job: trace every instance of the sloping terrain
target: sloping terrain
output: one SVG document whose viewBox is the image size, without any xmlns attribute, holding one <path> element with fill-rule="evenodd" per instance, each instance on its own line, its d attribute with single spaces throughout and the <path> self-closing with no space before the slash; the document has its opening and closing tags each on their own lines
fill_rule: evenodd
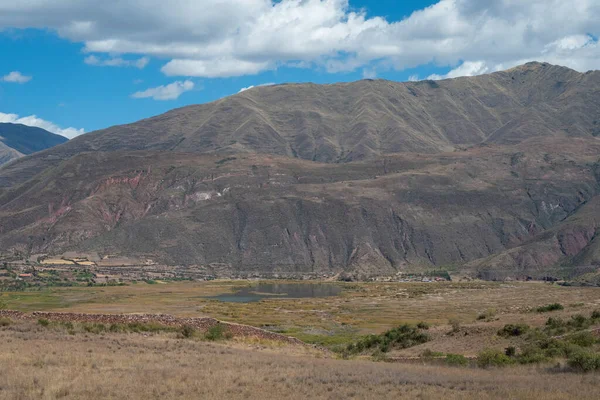
<svg viewBox="0 0 600 400">
<path fill-rule="evenodd" d="M 254 89 L 210 104 L 187 107 L 132 124 L 86 134 L 54 148 L 23 158 L 0 170 L 0 247 L 8 258 L 42 253 L 59 254 L 70 250 L 150 259 L 168 265 L 185 265 L 222 271 L 281 272 L 353 271 L 360 274 L 393 274 L 409 266 L 464 265 L 475 273 L 495 277 L 504 270 L 513 275 L 545 276 L 563 268 L 600 264 L 597 245 L 600 144 L 600 72 L 581 74 L 562 67 L 533 63 L 512 70 L 479 77 L 412 83 L 369 81 L 332 85 L 284 85 Z"/>
<path fill-rule="evenodd" d="M 65 143 L 69 140 L 62 136 L 51 133 L 41 128 L 26 126 L 21 124 L 5 123 L 0 123 L 0 165 L 32 153 L 50 148 L 59 144 Z"/>
</svg>

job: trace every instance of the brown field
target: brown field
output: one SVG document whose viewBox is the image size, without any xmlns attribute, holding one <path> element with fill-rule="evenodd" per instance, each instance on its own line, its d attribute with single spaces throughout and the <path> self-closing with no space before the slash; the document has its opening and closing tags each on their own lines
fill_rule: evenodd
<svg viewBox="0 0 600 400">
<path fill-rule="evenodd" d="M 518 367 L 501 370 L 489 370 L 372 362 L 355 360 L 348 361 L 322 358 L 318 355 L 307 355 L 285 347 L 262 350 L 262 344 L 240 343 L 216 344 L 189 339 L 178 339 L 172 334 L 143 335 L 139 334 L 72 335 L 39 326 L 30 322 L 0 328 L 0 366 L 0 399 L 222 399 L 282 399 L 346 399 L 395 398 L 418 399 L 575 399 L 597 399 L 598 375 L 578 375 L 566 373 L 552 373 L 542 368 Z"/>
<path fill-rule="evenodd" d="M 600 307 L 600 288 L 567 287 L 538 283 L 339 283 L 344 289 L 338 297 L 287 300 L 269 299 L 254 303 L 221 303 L 203 297 L 229 292 L 246 281 L 140 284 L 123 287 L 53 288 L 37 292 L 0 293 L 0 303 L 9 309 L 96 313 L 166 313 L 184 317 L 211 317 L 227 321 L 263 327 L 311 342 L 335 348 L 368 333 L 378 333 L 403 323 L 429 322 L 431 341 L 408 349 L 391 351 L 386 357 L 389 362 L 375 362 L 367 355 L 343 361 L 337 353 L 261 340 L 236 338 L 217 343 L 203 341 L 199 338 L 183 339 L 174 332 L 144 333 L 108 333 L 69 332 L 52 326 L 45 328 L 32 321 L 19 321 L 0 328 L 0 399 L 183 398 L 298 398 L 345 399 L 349 398 L 486 399 L 588 399 L 597 398 L 600 376 L 594 373 L 578 374 L 556 371 L 551 364 L 490 369 L 428 365 L 422 360 L 410 360 L 428 350 L 474 357 L 481 349 L 519 346 L 519 338 L 502 338 L 495 334 L 504 324 L 524 322 L 532 326 L 542 326 L 550 315 L 534 313 L 533 308 L 555 302 L 563 304 L 565 310 L 553 312 L 550 316 L 567 318 L 578 313 L 587 315 Z M 460 327 L 451 333 L 450 319 L 455 319 Z M 481 313 L 487 313 L 489 318 L 477 320 Z"/>
</svg>

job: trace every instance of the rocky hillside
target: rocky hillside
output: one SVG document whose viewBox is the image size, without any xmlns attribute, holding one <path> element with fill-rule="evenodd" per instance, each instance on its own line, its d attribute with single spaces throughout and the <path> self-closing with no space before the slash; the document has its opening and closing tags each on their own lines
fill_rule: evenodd
<svg viewBox="0 0 600 400">
<path fill-rule="evenodd" d="M 478 77 L 408 83 L 369 81 L 331 85 L 283 85 L 257 88 L 209 104 L 187 107 L 132 124 L 86 134 L 64 144 L 17 161 L 0 170 L 0 245 L 6 257 L 72 251 L 115 255 L 218 271 L 287 272 L 352 271 L 363 274 L 392 274 L 409 267 L 460 266 L 480 276 L 525 275 L 542 276 L 589 269 L 600 264 L 597 234 L 600 185 L 600 72 L 579 73 L 562 67 L 533 63 L 506 71 Z"/>
</svg>

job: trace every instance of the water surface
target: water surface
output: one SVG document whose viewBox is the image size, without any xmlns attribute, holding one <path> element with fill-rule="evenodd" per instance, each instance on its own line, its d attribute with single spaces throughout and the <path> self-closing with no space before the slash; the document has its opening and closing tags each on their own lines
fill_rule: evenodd
<svg viewBox="0 0 600 400">
<path fill-rule="evenodd" d="M 282 299 L 315 298 L 335 296 L 339 295 L 341 291 L 341 287 L 335 284 L 321 283 L 296 283 L 292 284 L 284 283 L 261 283 L 259 284 L 241 288 L 234 292 L 210 297 L 208 298 L 219 300 L 225 302 L 236 302 L 243 303 L 254 302 L 269 298 Z"/>
</svg>

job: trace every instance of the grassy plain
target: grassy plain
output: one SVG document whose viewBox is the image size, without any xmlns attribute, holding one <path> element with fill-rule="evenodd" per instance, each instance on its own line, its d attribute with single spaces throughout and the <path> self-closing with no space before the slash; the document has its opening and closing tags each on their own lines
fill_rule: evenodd
<svg viewBox="0 0 600 400">
<path fill-rule="evenodd" d="M 264 351 L 261 344 L 235 343 L 209 343 L 191 339 L 179 339 L 172 333 L 150 334 L 70 334 L 43 327 L 33 322 L 20 322 L 0 328 L 0 366 L 0 399 L 249 399 L 361 399 L 384 398 L 413 399 L 597 399 L 598 375 L 589 374 L 553 373 L 543 368 L 522 366 L 498 370 L 488 370 L 414 364 L 380 363 L 357 360 L 342 360 L 297 353 L 286 347 Z"/>
<path fill-rule="evenodd" d="M 539 283 L 446 282 L 430 283 L 332 283 L 343 287 L 341 296 L 318 298 L 292 299 L 268 299 L 252 303 L 227 303 L 205 298 L 214 295 L 231 292 L 236 288 L 250 283 L 242 281 L 213 281 L 209 282 L 183 282 L 150 284 L 140 283 L 127 286 L 51 288 L 40 291 L 2 293 L 0 298 L 7 308 L 25 311 L 62 311 L 92 313 L 164 313 L 179 316 L 207 316 L 226 321 L 262 327 L 296 337 L 309 342 L 327 345 L 346 343 L 364 334 L 379 333 L 403 323 L 413 323 L 424 321 L 432 325 L 432 334 L 444 337 L 444 343 L 455 343 L 457 350 L 465 350 L 470 353 L 487 344 L 496 344 L 495 331 L 504 324 L 526 320 L 528 324 L 542 325 L 547 317 L 532 312 L 536 307 L 555 302 L 563 303 L 566 308 L 562 313 L 589 312 L 600 307 L 600 288 L 568 287 Z M 477 334 L 465 339 L 445 337 L 450 319 Z M 495 314 L 491 321 L 477 321 L 477 317 L 486 311 Z M 481 339 L 478 347 L 476 337 Z"/>
<path fill-rule="evenodd" d="M 552 369 L 556 362 L 531 365 L 515 365 L 501 369 L 476 369 L 472 360 L 469 367 L 453 367 L 418 357 L 426 353 L 453 353 L 473 358 L 483 349 L 494 348 L 501 351 L 512 345 L 522 350 L 524 343 L 521 337 L 503 337 L 497 332 L 507 324 L 523 324 L 543 329 L 549 317 L 570 320 L 573 315 L 589 315 L 600 308 L 600 289 L 533 283 L 447 282 L 433 283 L 333 283 L 343 288 L 340 296 L 302 299 L 268 299 L 252 303 L 223 303 L 206 297 L 230 292 L 250 282 L 214 281 L 210 282 L 140 283 L 129 286 L 50 288 L 39 291 L 0 293 L 0 304 L 5 308 L 26 311 L 56 311 L 94 313 L 165 313 L 180 316 L 208 316 L 227 321 L 259 326 L 331 348 L 342 347 L 366 334 L 379 333 L 402 324 L 423 321 L 430 325 L 427 342 L 410 348 L 394 349 L 385 355 L 386 362 L 374 362 L 369 353 L 344 359 L 338 353 L 306 347 L 258 340 L 234 338 L 220 343 L 207 342 L 198 337 L 184 338 L 175 331 L 130 333 L 59 328 L 30 321 L 0 321 L 0 399 L 187 398 L 336 399 L 398 398 L 435 399 L 540 399 L 596 399 L 600 376 L 596 373 L 572 373 L 567 369 Z M 539 314 L 536 308 L 558 302 L 564 309 Z"/>
</svg>

